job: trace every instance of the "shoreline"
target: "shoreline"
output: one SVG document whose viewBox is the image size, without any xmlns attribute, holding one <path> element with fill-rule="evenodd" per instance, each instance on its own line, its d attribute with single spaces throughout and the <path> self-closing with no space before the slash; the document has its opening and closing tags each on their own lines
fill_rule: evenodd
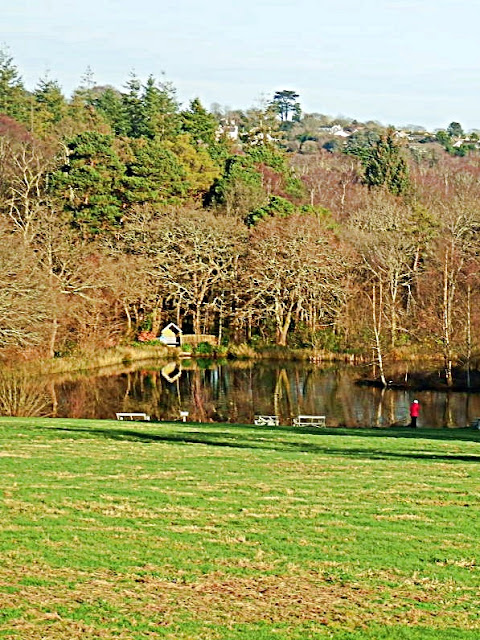
<svg viewBox="0 0 480 640">
<path fill-rule="evenodd" d="M 229 361 L 234 362 L 263 360 L 301 362 L 308 364 L 330 364 L 335 363 L 359 366 L 371 367 L 373 375 L 360 377 L 356 384 L 362 386 L 381 387 L 387 389 L 395 389 L 417 391 L 435 390 L 442 391 L 471 391 L 480 390 L 480 371 L 473 369 L 468 372 L 457 365 L 454 369 L 454 385 L 448 386 L 442 379 L 441 357 L 437 355 L 429 355 L 414 353 L 395 353 L 393 358 L 385 366 L 389 381 L 385 387 L 374 373 L 376 367 L 366 353 L 338 353 L 308 348 L 302 349 L 292 349 L 274 346 L 256 350 L 245 344 L 227 346 L 221 352 L 199 353 L 183 351 L 178 347 L 169 347 L 162 345 L 128 345 L 109 348 L 91 353 L 87 352 L 76 355 L 48 359 L 42 358 L 27 360 L 20 357 L 13 359 L 2 359 L 0 367 L 6 370 L 15 368 L 33 376 L 40 374 L 50 375 L 76 373 L 106 369 L 121 365 L 127 366 L 142 362 L 196 360 Z M 399 374 L 393 370 L 403 363 L 408 370 Z M 410 365 L 416 367 L 412 371 L 408 371 Z"/>
</svg>

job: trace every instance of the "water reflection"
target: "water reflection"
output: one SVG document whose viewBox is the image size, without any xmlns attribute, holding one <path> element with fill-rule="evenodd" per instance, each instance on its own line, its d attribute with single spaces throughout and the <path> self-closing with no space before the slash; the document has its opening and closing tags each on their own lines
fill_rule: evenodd
<svg viewBox="0 0 480 640">
<path fill-rule="evenodd" d="M 227 422 L 253 424 L 255 414 L 278 415 L 282 424 L 291 424 L 292 417 L 298 414 L 326 415 L 328 426 L 368 427 L 383 427 L 409 424 L 408 409 L 413 397 L 418 398 L 422 406 L 418 425 L 433 427 L 464 427 L 480 415 L 480 393 L 448 393 L 437 391 L 415 393 L 390 389 L 359 387 L 354 382 L 361 376 L 362 370 L 352 365 L 323 366 L 309 363 L 264 362 L 210 363 L 206 361 L 182 360 L 181 362 L 157 363 L 137 369 L 132 367 L 97 376 L 70 376 L 47 381 L 51 394 L 51 413 L 60 417 L 93 418 L 113 418 L 116 412 L 144 412 L 159 420 L 180 420 L 182 411 L 189 411 L 189 420 L 201 422 Z"/>
<path fill-rule="evenodd" d="M 36 378 L 23 371 L 17 371 L 10 369 L 5 369 L 0 371 L 0 415 L 8 416 L 27 417 L 47 415 L 50 413 L 50 407 L 54 407 L 56 402 L 55 393 L 55 389 L 45 380 Z"/>
</svg>

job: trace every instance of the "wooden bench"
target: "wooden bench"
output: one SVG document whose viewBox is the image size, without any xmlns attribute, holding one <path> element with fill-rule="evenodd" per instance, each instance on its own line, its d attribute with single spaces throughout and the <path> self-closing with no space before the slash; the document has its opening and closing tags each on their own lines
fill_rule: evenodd
<svg viewBox="0 0 480 640">
<path fill-rule="evenodd" d="M 150 421 L 150 416 L 145 413 L 121 413 L 117 412 L 116 415 L 116 419 L 119 420 L 123 420 L 127 419 L 132 420 L 138 419 L 136 420 Z"/>
<path fill-rule="evenodd" d="M 293 426 L 303 426 L 326 427 L 326 417 L 323 415 L 299 415 L 293 419 Z"/>
<path fill-rule="evenodd" d="M 279 426 L 279 420 L 278 416 L 274 415 L 256 415 L 254 419 L 254 424 L 258 426 Z"/>
</svg>

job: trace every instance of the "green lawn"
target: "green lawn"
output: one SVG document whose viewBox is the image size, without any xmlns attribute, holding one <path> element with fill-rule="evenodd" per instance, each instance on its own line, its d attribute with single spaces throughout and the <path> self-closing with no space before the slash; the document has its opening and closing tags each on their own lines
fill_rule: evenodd
<svg viewBox="0 0 480 640">
<path fill-rule="evenodd" d="M 348 640 L 414 640 L 480 638 L 480 432 L 473 430 L 443 431 L 315 430 L 234 425 L 119 423 L 108 421 L 0 418 L 0 639 L 166 639 L 291 640 L 325 638 Z"/>
</svg>

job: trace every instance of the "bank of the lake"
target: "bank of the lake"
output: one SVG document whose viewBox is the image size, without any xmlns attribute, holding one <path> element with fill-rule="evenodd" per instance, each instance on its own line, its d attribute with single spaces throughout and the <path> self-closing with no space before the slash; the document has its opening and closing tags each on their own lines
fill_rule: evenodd
<svg viewBox="0 0 480 640">
<path fill-rule="evenodd" d="M 178 360 L 186 358 L 202 358 L 244 360 L 268 359 L 302 361 L 348 362 L 355 360 L 351 354 L 336 354 L 308 349 L 297 349 L 275 348 L 256 350 L 247 345 L 233 345 L 220 349 L 212 349 L 207 347 L 205 351 L 199 350 L 183 350 L 177 347 L 169 347 L 159 344 L 138 344 L 122 345 L 106 349 L 101 349 L 79 352 L 54 358 L 34 357 L 30 354 L 23 355 L 22 352 L 9 353 L 0 358 L 0 362 L 4 368 L 23 369 L 33 374 L 38 373 L 52 374 L 80 372 L 107 368 L 129 363 Z"/>
<path fill-rule="evenodd" d="M 39 638 L 146 638 L 224 640 L 308 640 L 313 637 L 347 640 L 452 640 L 477 640 L 480 631 L 478 534 L 476 514 L 480 506 L 480 433 L 420 430 L 415 436 L 405 430 L 343 430 L 339 433 L 226 424 L 122 424 L 115 421 L 0 418 L 1 490 L 0 569 L 0 635 L 31 640 Z"/>
<path fill-rule="evenodd" d="M 159 360 L 167 360 L 178 355 L 177 350 L 161 345 L 125 345 L 95 351 L 81 352 L 68 356 L 44 359 L 35 359 L 25 364 L 31 372 L 39 371 L 50 374 L 84 371 L 114 367 L 123 364 Z"/>
<path fill-rule="evenodd" d="M 121 345 L 112 348 L 77 352 L 73 354 L 52 358 L 35 357 L 18 352 L 13 356 L 9 354 L 0 359 L 4 366 L 24 367 L 32 372 L 39 371 L 46 373 L 62 373 L 104 368 L 129 363 L 158 360 L 168 360 L 186 358 L 203 358 L 241 360 L 277 360 L 320 363 L 348 363 L 352 364 L 369 363 L 374 366 L 369 349 L 364 352 L 336 352 L 312 348 L 296 348 L 272 346 L 254 347 L 247 344 L 231 344 L 220 347 L 205 344 L 196 349 L 183 349 L 179 347 L 168 347 L 157 342 L 144 344 L 140 343 Z M 413 368 L 416 364 L 424 366 L 427 362 L 432 368 L 438 367 L 441 361 L 440 355 L 419 353 L 415 351 L 399 350 L 386 356 L 386 362 L 393 365 L 400 361 L 412 363 Z"/>
</svg>

